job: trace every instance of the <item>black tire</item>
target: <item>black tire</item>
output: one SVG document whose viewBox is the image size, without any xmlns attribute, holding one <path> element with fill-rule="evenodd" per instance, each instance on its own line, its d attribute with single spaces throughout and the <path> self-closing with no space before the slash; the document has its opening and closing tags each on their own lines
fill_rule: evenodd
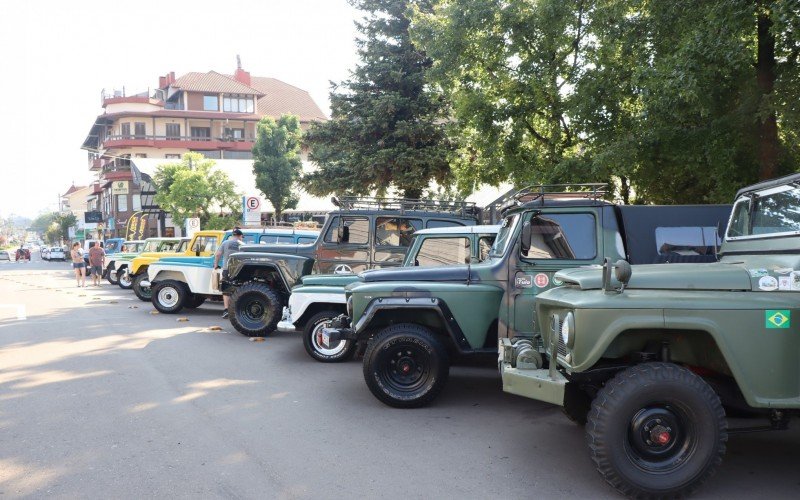
<svg viewBox="0 0 800 500">
<path fill-rule="evenodd" d="M 321 329 L 333 319 L 341 314 L 339 311 L 323 311 L 314 315 L 307 321 L 303 331 L 303 340 L 304 346 L 308 354 L 317 361 L 324 362 L 339 362 L 351 359 L 355 352 L 356 344 L 353 340 L 345 340 L 339 341 L 336 345 L 326 348 L 321 344 L 320 333 Z"/>
<path fill-rule="evenodd" d="M 117 272 L 115 269 L 111 269 L 109 268 L 106 272 L 106 278 L 109 283 L 113 285 L 118 285 L 119 281 L 117 278 Z"/>
<path fill-rule="evenodd" d="M 592 401 L 589 395 L 585 392 L 577 385 L 573 383 L 569 383 L 565 386 L 564 403 L 563 401 L 562 411 L 571 421 L 581 426 L 585 425 L 587 421 L 587 417 L 590 410 Z"/>
<path fill-rule="evenodd" d="M 131 277 L 127 272 L 127 268 L 128 267 L 124 266 L 116 271 L 116 275 L 118 283 L 117 284 L 120 288 L 126 290 L 130 290 L 133 285 L 133 281 Z"/>
<path fill-rule="evenodd" d="M 669 363 L 652 362 L 635 366 L 619 373 L 598 392 L 588 416 L 586 435 L 591 457 L 598 471 L 609 484 L 621 493 L 629 497 L 670 498 L 686 496 L 699 487 L 718 468 L 724 454 L 727 437 L 727 421 L 719 398 L 705 381 L 685 368 Z"/>
<path fill-rule="evenodd" d="M 182 310 L 186 301 L 190 298 L 190 293 L 185 283 L 174 280 L 165 280 L 157 283 L 152 287 L 151 302 L 158 311 L 165 314 L 176 314 Z"/>
<path fill-rule="evenodd" d="M 273 332 L 281 318 L 283 303 L 279 294 L 262 283 L 252 282 L 238 287 L 231 296 L 228 309 L 230 322 L 237 331 L 246 336 L 251 337 L 265 336 Z"/>
<path fill-rule="evenodd" d="M 184 304 L 184 307 L 190 309 L 194 309 L 199 307 L 206 301 L 206 297 L 201 295 L 194 294 L 190 294 Z"/>
<path fill-rule="evenodd" d="M 426 405 L 435 399 L 445 386 L 449 373 L 449 357 L 445 348 L 437 337 L 427 329 L 415 324 L 405 323 L 390 326 L 381 331 L 370 341 L 364 356 L 363 373 L 367 385 L 374 396 L 387 405 L 398 408 L 414 408 Z"/>
<path fill-rule="evenodd" d="M 146 302 L 150 302 L 152 295 L 152 291 L 150 287 L 143 287 L 140 282 L 147 280 L 148 276 L 147 271 L 142 273 L 138 274 L 133 278 L 132 284 L 132 288 L 136 296 L 141 300 Z"/>
</svg>

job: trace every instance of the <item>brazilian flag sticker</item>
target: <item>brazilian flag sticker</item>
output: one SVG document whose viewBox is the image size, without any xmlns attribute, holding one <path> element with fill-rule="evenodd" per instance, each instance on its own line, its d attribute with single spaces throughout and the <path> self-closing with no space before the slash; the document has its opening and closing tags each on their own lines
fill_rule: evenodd
<svg viewBox="0 0 800 500">
<path fill-rule="evenodd" d="M 765 328 L 770 329 L 786 329 L 790 328 L 791 320 L 791 310 L 765 310 Z"/>
</svg>

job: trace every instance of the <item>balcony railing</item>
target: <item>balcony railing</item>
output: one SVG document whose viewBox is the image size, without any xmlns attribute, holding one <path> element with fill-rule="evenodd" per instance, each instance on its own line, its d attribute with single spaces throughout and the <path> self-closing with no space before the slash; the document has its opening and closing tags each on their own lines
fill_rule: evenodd
<svg viewBox="0 0 800 500">
<path fill-rule="evenodd" d="M 209 142 L 213 141 L 232 142 L 254 142 L 254 138 L 251 134 L 244 138 L 229 136 L 217 136 L 213 137 L 199 136 L 186 136 L 164 135 L 149 135 L 128 134 L 124 135 L 110 135 L 105 137 L 104 141 L 127 140 L 145 140 L 168 141 L 192 141 Z"/>
</svg>

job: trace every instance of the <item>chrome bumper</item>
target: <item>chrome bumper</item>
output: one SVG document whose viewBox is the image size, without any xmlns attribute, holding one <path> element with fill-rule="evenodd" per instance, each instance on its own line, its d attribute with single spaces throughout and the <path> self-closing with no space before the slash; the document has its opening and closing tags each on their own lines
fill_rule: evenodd
<svg viewBox="0 0 800 500">
<path fill-rule="evenodd" d="M 296 328 L 292 320 L 291 311 L 290 307 L 284 307 L 281 321 L 277 324 L 277 330 L 283 332 L 295 332 Z"/>
</svg>

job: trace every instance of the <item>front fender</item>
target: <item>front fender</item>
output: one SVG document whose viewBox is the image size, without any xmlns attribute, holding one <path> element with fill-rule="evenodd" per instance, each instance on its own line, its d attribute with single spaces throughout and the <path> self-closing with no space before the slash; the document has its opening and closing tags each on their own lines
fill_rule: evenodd
<svg viewBox="0 0 800 500">
<path fill-rule="evenodd" d="M 311 273 L 313 267 L 314 259 L 306 256 L 248 252 L 240 252 L 230 255 L 227 265 L 229 282 L 246 282 L 266 272 L 276 272 L 288 291 L 300 283 L 302 277 Z"/>
</svg>

